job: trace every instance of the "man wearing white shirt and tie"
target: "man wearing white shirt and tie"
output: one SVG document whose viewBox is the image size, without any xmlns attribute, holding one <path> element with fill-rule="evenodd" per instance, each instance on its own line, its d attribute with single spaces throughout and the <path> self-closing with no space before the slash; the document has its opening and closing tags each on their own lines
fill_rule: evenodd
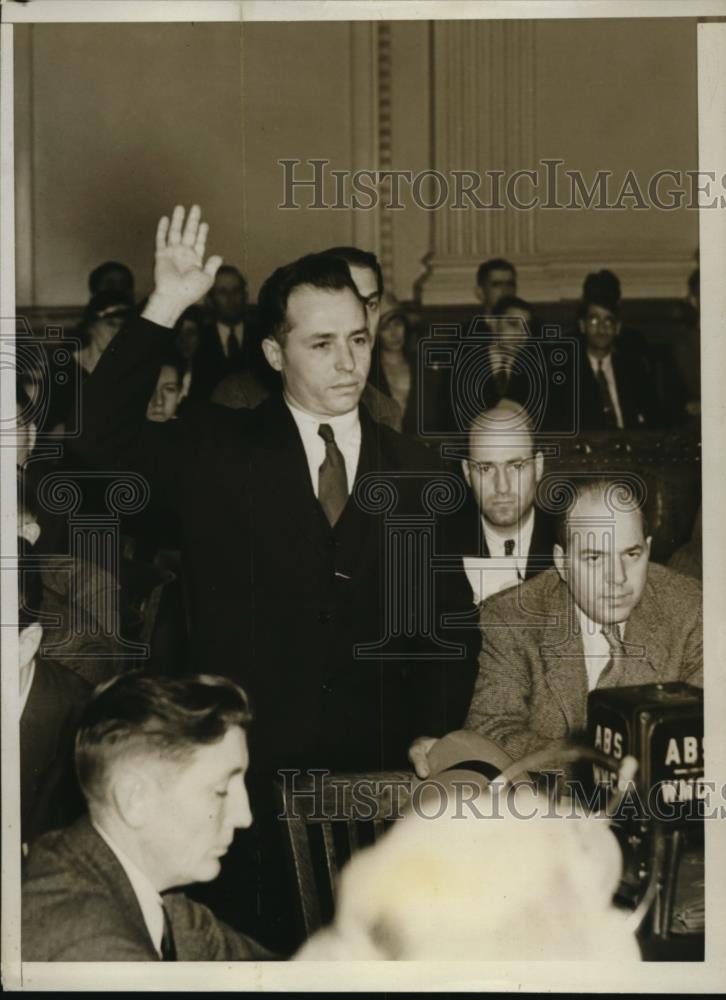
<svg viewBox="0 0 726 1000">
<path fill-rule="evenodd" d="M 535 449 L 531 425 L 525 409 L 510 400 L 501 400 L 496 407 L 482 412 L 471 425 L 469 437 L 469 456 L 462 464 L 464 476 L 475 500 L 479 512 L 481 529 L 477 554 L 471 553 L 464 560 L 466 574 L 472 589 L 474 603 L 478 604 L 495 593 L 513 586 L 551 566 L 554 535 L 552 519 L 535 504 L 536 487 L 543 474 L 543 454 Z"/>
<path fill-rule="evenodd" d="M 244 780 L 248 764 L 247 727 L 252 718 L 246 695 L 235 683 L 220 677 L 152 678 L 137 673 L 119 676 L 98 689 L 80 719 L 75 750 L 76 770 L 89 812 L 67 828 L 49 832 L 32 844 L 23 880 L 22 917 L 22 956 L 24 961 L 228 961 L 272 958 L 270 952 L 215 918 L 211 911 L 173 888 L 215 878 L 237 828 L 248 828 L 253 821 Z"/>
<path fill-rule="evenodd" d="M 662 566 L 649 563 L 651 540 L 641 502 L 630 479 L 596 475 L 572 479 L 567 504 L 558 516 L 554 567 L 518 588 L 495 596 L 482 605 L 480 620 L 482 639 L 478 676 L 465 726 L 493 740 L 514 760 L 562 741 L 581 741 L 586 730 L 588 693 L 593 689 L 680 681 L 701 687 L 703 683 L 702 591 L 698 583 Z M 421 778 L 429 775 L 427 755 L 436 740 L 422 736 L 410 747 L 409 755 Z"/>
</svg>

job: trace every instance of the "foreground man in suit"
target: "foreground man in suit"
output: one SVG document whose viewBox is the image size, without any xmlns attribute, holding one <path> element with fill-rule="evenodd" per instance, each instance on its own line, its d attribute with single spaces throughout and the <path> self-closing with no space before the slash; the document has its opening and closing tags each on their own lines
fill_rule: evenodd
<svg viewBox="0 0 726 1000">
<path fill-rule="evenodd" d="M 372 770 L 399 766 L 422 718 L 442 732 L 461 726 L 475 675 L 474 631 L 437 628 L 440 615 L 465 609 L 469 603 L 463 565 L 435 575 L 432 567 L 413 588 L 385 592 L 390 583 L 386 512 L 364 486 L 374 477 L 389 480 L 396 517 L 410 514 L 415 528 L 423 509 L 436 533 L 436 551 L 445 552 L 446 515 L 425 510 L 428 486 L 445 473 L 435 455 L 373 421 L 359 402 L 369 372 L 371 341 L 365 310 L 346 264 L 329 255 L 311 255 L 277 270 L 263 285 L 257 302 L 267 360 L 282 376 L 283 389 L 251 411 L 189 404 L 175 421 L 154 424 L 143 417 L 175 320 L 211 283 L 220 258 L 203 263 L 206 233 L 196 206 L 187 217 L 179 206 L 158 230 L 154 289 L 141 319 L 131 319 L 84 389 L 83 435 L 78 444 L 89 464 L 138 469 L 151 483 L 153 502 L 178 510 L 182 524 L 182 547 L 193 612 L 192 658 L 200 671 L 210 664 L 244 686 L 253 701 L 260 724 L 255 752 L 261 766 Z M 391 601 L 408 601 L 414 614 L 420 591 L 434 596 L 424 610 L 434 624 L 430 630 L 414 620 L 413 634 L 386 632 Z"/>
<path fill-rule="evenodd" d="M 612 478 L 573 481 L 573 500 L 558 521 L 554 568 L 518 587 L 493 597 L 481 607 L 482 648 L 474 694 L 465 727 L 495 740 L 514 760 L 554 742 L 581 737 L 586 725 L 587 694 L 595 688 L 677 681 L 703 686 L 702 591 L 697 583 L 660 565 L 649 565 L 650 543 L 644 516 L 627 484 Z M 423 738 L 411 745 L 410 757 L 421 777 L 428 776 L 427 754 L 435 740 Z"/>
<path fill-rule="evenodd" d="M 245 784 L 248 756 L 246 732 L 251 716 L 245 692 L 225 678 L 202 676 L 179 679 L 144 677 L 137 674 L 117 678 L 100 689 L 82 716 L 76 740 L 76 768 L 89 812 L 72 826 L 45 834 L 32 846 L 24 874 L 22 902 L 22 956 L 24 961 L 250 960 L 273 957 L 264 948 L 217 920 L 208 909 L 169 889 L 215 878 L 236 829 L 250 826 L 252 820 Z"/>
<path fill-rule="evenodd" d="M 541 451 L 536 451 L 531 423 L 523 406 L 503 399 L 495 408 L 483 411 L 473 422 L 469 434 L 469 457 L 462 462 L 463 474 L 475 500 L 480 519 L 478 553 L 465 556 L 464 565 L 476 605 L 495 593 L 531 578 L 551 566 L 554 541 L 553 519 L 535 504 L 536 487 L 543 474 L 544 459 Z"/>
</svg>

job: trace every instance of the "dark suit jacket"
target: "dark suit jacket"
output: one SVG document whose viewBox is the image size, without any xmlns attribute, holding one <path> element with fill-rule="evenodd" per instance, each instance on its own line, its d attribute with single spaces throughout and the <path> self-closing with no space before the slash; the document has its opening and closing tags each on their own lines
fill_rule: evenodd
<svg viewBox="0 0 726 1000">
<path fill-rule="evenodd" d="M 32 684 L 20 722 L 21 824 L 22 842 L 31 843 L 39 835 L 47 830 L 63 826 L 77 817 L 83 810 L 83 802 L 76 782 L 73 763 L 75 733 L 82 710 L 92 694 L 92 687 L 68 667 L 37 656 Z"/>
<path fill-rule="evenodd" d="M 620 347 L 612 353 L 612 363 L 625 430 L 643 427 L 657 427 L 663 425 L 664 417 L 657 393 L 656 376 L 646 357 L 633 350 Z M 584 338 L 580 337 L 576 370 L 578 395 L 573 409 L 573 384 L 571 379 L 566 379 L 559 388 L 553 382 L 552 377 L 548 379 L 550 397 L 543 430 L 554 430 L 569 427 L 574 413 L 580 432 L 607 430 L 608 425 L 603 413 L 601 398 L 598 384 L 587 354 Z M 522 397 L 521 388 L 514 389 L 514 395 L 519 401 Z"/>
<path fill-rule="evenodd" d="M 529 580 L 541 572 L 552 567 L 553 563 L 553 549 L 555 542 L 555 523 L 553 517 L 539 508 L 534 507 L 534 523 L 525 573 L 525 580 Z M 490 556 L 485 535 L 479 518 L 478 523 L 480 530 L 480 545 L 479 554 L 486 559 Z"/>
<path fill-rule="evenodd" d="M 91 824 L 86 815 L 70 827 L 44 835 L 32 847 L 23 872 L 22 905 L 22 960 L 26 962 L 50 961 L 158 961 L 159 957 L 148 933 L 141 909 L 131 884 L 116 857 Z M 238 961 L 270 958 L 270 954 L 254 942 L 217 920 L 209 909 L 188 899 L 183 893 L 171 892 L 164 895 L 164 904 L 170 919 L 179 961 Z"/>
<path fill-rule="evenodd" d="M 254 348 L 253 339 L 255 335 L 252 323 L 245 316 L 243 338 L 241 350 L 234 359 L 230 359 L 223 348 L 214 317 L 210 317 L 200 332 L 200 343 L 193 359 L 192 380 L 190 391 L 190 399 L 209 399 L 216 385 L 228 375 L 249 368 L 252 363 Z"/>
<path fill-rule="evenodd" d="M 397 582 L 388 557 L 386 510 L 389 501 L 402 525 L 432 531 L 434 554 L 446 554 L 447 516 L 431 510 L 441 499 L 423 489 L 443 473 L 435 454 L 370 419 L 365 407 L 360 408 L 362 443 L 354 493 L 333 530 L 316 500 L 302 443 L 294 421 L 280 394 L 270 397 L 253 410 L 231 410 L 209 404 L 190 406 L 183 418 L 160 425 L 144 420 L 145 406 L 169 331 L 138 319 L 118 334 L 86 386 L 84 433 L 78 444 L 90 462 L 140 470 L 152 485 L 153 501 L 175 507 L 181 518 L 184 555 L 193 614 L 192 660 L 198 669 L 229 675 L 249 690 L 258 715 L 252 761 L 261 756 L 279 766 L 328 766 L 334 769 L 375 769 L 405 764 L 408 738 L 421 732 L 441 732 L 462 722 L 475 676 L 476 632 L 437 627 L 438 614 L 468 608 L 470 598 L 460 554 L 447 572 L 427 573 L 424 581 L 404 591 Z M 404 635 L 405 597 L 420 611 L 413 636 Z M 366 474 L 387 475 L 391 488 L 377 492 L 360 482 Z M 381 642 L 363 658 L 355 646 Z"/>
<path fill-rule="evenodd" d="M 498 742 L 515 759 L 559 740 L 579 737 L 585 729 L 588 688 L 579 617 L 567 588 L 554 568 L 515 588 L 495 595 L 481 605 L 482 647 L 474 695 L 465 725 Z M 662 566 L 651 563 L 643 596 L 627 622 L 624 639 L 634 654 L 623 657 L 603 681 L 603 688 L 682 680 L 702 687 L 702 592 L 699 584 Z"/>
</svg>

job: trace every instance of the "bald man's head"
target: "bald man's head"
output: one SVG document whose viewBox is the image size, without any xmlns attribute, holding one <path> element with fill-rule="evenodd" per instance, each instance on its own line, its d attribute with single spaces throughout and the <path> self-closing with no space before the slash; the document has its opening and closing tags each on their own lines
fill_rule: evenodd
<svg viewBox="0 0 726 1000">
<path fill-rule="evenodd" d="M 463 464 L 464 475 L 477 502 L 481 514 L 488 523 L 498 528 L 514 528 L 528 516 L 533 507 L 536 487 L 544 469 L 542 452 L 536 452 L 532 424 L 526 411 L 520 405 L 505 399 L 495 407 L 479 414 L 471 424 L 469 435 L 469 457 Z"/>
</svg>

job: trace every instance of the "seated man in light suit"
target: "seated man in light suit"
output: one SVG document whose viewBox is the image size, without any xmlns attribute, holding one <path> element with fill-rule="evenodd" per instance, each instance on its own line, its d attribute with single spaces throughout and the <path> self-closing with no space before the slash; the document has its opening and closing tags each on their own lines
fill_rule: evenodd
<svg viewBox="0 0 726 1000">
<path fill-rule="evenodd" d="M 269 952 L 216 919 L 210 910 L 171 888 L 215 878 L 237 828 L 249 827 L 252 820 L 245 784 L 248 757 L 246 729 L 252 717 L 244 691 L 228 679 L 203 675 L 181 679 L 146 677 L 136 674 L 114 679 L 97 691 L 81 719 L 76 740 L 76 768 L 89 813 L 70 827 L 45 834 L 32 845 L 23 880 L 22 909 L 22 957 L 24 961 L 252 960 L 272 957 Z"/>
<path fill-rule="evenodd" d="M 536 451 L 531 423 L 523 407 L 508 400 L 502 400 L 492 409 L 483 411 L 473 422 L 470 429 L 468 458 L 462 462 L 463 473 L 475 501 L 480 520 L 476 550 L 465 556 L 464 565 L 476 604 L 499 592 L 532 577 L 551 566 L 554 541 L 553 518 L 535 504 L 536 487 L 542 476 L 544 460 L 542 452 Z"/>
<path fill-rule="evenodd" d="M 628 484 L 606 476 L 572 482 L 572 499 L 558 520 L 554 568 L 512 590 L 496 595 L 482 605 L 480 621 L 482 634 L 479 672 L 465 727 L 493 739 L 515 760 L 557 741 L 580 738 L 585 728 L 588 692 L 597 688 L 680 681 L 703 686 L 702 591 L 698 583 L 660 565 L 649 565 L 650 544 L 645 517 Z M 408 753 L 420 777 L 429 776 L 427 755 L 436 740 L 424 737 L 415 741 Z"/>
</svg>

